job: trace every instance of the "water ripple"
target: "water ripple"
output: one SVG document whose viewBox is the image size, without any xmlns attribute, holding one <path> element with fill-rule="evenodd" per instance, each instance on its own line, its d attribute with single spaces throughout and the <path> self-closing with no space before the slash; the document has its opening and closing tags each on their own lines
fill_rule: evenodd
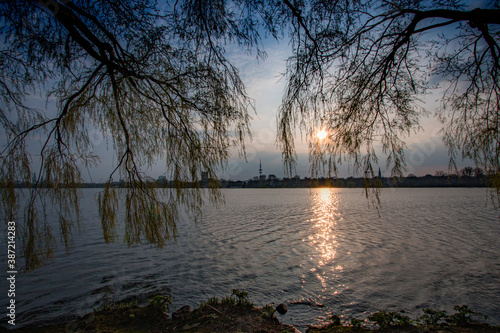
<svg viewBox="0 0 500 333">
<path fill-rule="evenodd" d="M 410 314 L 418 314 L 421 307 L 435 307 L 450 311 L 455 304 L 466 304 L 489 316 L 492 323 L 500 324 L 500 246 L 498 239 L 500 224 L 497 211 L 485 205 L 485 191 L 481 189 L 402 189 L 383 191 L 380 215 L 370 208 L 360 189 L 233 189 L 225 191 L 227 204 L 222 208 L 206 207 L 201 221 L 196 225 L 187 218 L 178 222 L 179 237 L 177 243 L 171 242 L 161 251 L 147 246 L 131 246 L 104 243 L 93 198 L 96 190 L 84 190 L 83 208 L 86 230 L 84 235 L 76 238 L 76 249 L 67 257 L 60 248 L 54 263 L 37 271 L 19 276 L 18 323 L 23 324 L 81 315 L 110 301 L 132 301 L 145 302 L 154 295 L 170 293 L 174 301 L 173 309 L 188 304 L 194 307 L 211 296 L 226 297 L 234 287 L 248 291 L 252 301 L 258 304 L 289 302 L 289 312 L 279 319 L 303 329 L 306 325 L 324 320 L 333 313 L 349 317 L 363 318 L 368 313 L 382 309 L 405 310 Z M 6 291 L 6 281 L 1 281 L 0 288 Z"/>
</svg>

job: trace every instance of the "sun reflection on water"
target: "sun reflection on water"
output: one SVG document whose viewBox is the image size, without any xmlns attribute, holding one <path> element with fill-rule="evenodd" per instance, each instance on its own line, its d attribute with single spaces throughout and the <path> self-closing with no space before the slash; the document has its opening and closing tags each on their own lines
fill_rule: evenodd
<svg viewBox="0 0 500 333">
<path fill-rule="evenodd" d="M 312 248 L 310 258 L 312 266 L 309 271 L 316 276 L 324 289 L 328 288 L 328 281 L 334 278 L 336 273 L 342 272 L 342 267 L 335 263 L 336 254 L 338 243 L 336 228 L 337 224 L 342 220 L 338 208 L 340 197 L 338 189 L 324 188 L 311 190 L 311 205 L 313 217 L 309 220 L 311 223 L 311 230 L 309 236 L 304 241 L 308 242 Z"/>
<path fill-rule="evenodd" d="M 338 211 L 338 204 L 339 198 L 337 189 L 322 188 L 313 193 L 312 201 L 314 218 L 310 220 L 315 222 L 313 227 L 316 232 L 309 236 L 309 239 L 319 253 L 320 257 L 318 263 L 320 267 L 330 263 L 335 258 L 337 242 L 335 231 L 335 226 L 340 218 Z"/>
</svg>

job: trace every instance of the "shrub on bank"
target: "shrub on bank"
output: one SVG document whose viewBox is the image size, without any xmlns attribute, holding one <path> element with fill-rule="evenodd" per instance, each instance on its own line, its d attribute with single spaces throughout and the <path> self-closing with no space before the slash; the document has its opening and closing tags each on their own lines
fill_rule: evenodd
<svg viewBox="0 0 500 333">
<path fill-rule="evenodd" d="M 456 313 L 447 316 L 446 311 L 428 308 L 424 308 L 421 316 L 414 320 L 402 312 L 396 312 L 378 311 L 368 316 L 365 320 L 360 320 L 353 317 L 350 321 L 350 325 L 346 323 L 342 324 L 339 316 L 335 315 L 331 316 L 331 323 L 320 326 L 311 326 L 307 331 L 308 333 L 349 332 L 362 332 L 371 331 L 365 326 L 373 326 L 377 327 L 372 331 L 388 332 L 500 332 L 500 327 L 491 326 L 485 323 L 480 322 L 479 319 L 488 319 L 488 317 L 472 310 L 466 305 L 453 307 Z"/>
</svg>

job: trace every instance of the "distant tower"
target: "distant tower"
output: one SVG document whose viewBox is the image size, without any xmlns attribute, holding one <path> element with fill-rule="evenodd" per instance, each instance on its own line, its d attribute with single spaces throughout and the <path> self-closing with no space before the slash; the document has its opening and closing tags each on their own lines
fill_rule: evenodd
<svg viewBox="0 0 500 333">
<path fill-rule="evenodd" d="M 378 178 L 381 178 L 381 171 L 379 166 L 378 174 Z"/>
<path fill-rule="evenodd" d="M 263 178 L 262 177 L 262 170 L 263 172 L 261 160 L 260 158 L 259 174 L 259 179 Z"/>
</svg>

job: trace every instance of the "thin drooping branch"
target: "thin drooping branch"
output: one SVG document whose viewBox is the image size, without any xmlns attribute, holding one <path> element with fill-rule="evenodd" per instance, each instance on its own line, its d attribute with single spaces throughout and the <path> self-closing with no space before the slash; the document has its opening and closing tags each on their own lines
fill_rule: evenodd
<svg viewBox="0 0 500 333">
<path fill-rule="evenodd" d="M 321 49 L 319 48 L 316 40 L 311 34 L 308 27 L 307 26 L 302 15 L 302 12 L 299 10 L 288 1 L 290 0 L 283 0 L 283 1 L 290 9 L 294 17 L 297 19 L 298 23 L 304 31 L 306 35 L 309 39 L 312 43 L 313 42 L 317 50 Z"/>
<path fill-rule="evenodd" d="M 71 246 L 71 221 L 78 212 L 78 189 L 82 180 L 80 170 L 97 160 L 88 130 L 92 128 L 111 138 L 116 155 L 116 163 L 104 190 L 98 198 L 104 237 L 107 242 L 114 239 L 120 195 L 124 195 L 126 215 L 124 240 L 129 244 L 147 242 L 162 247 L 167 239 L 176 236 L 176 221 L 183 210 L 196 220 L 206 199 L 199 188 L 202 172 L 206 172 L 215 180 L 218 168 L 226 166 L 232 148 L 243 149 L 248 129 L 250 103 L 237 69 L 227 60 L 221 41 L 237 40 L 249 46 L 256 42 L 257 28 L 248 26 L 254 37 L 247 39 L 230 17 L 227 25 L 215 32 L 213 22 L 222 9 L 209 1 L 199 1 L 198 22 L 187 14 L 197 9 L 183 6 L 182 19 L 172 20 L 172 13 L 159 14 L 148 0 L 121 1 L 113 0 L 89 4 L 84 1 L 55 1 L 50 4 L 30 0 L 0 3 L 0 13 L 11 28 L 4 31 L 13 42 L 11 54 L 21 55 L 21 60 L 0 63 L 10 68 L 7 77 L 0 87 L 12 101 L 12 109 L 19 112 L 17 123 L 1 114 L 11 139 L 2 153 L 0 174 L 10 176 L 2 185 L 11 186 L 1 192 L 2 200 L 18 199 L 13 187 L 18 178 L 31 186 L 32 168 L 39 165 L 38 176 L 30 191 L 31 199 L 27 201 L 24 240 L 27 269 L 35 269 L 52 258 L 53 239 L 47 215 L 40 215 L 35 206 L 46 207 L 45 198 L 49 197 L 57 211 L 62 240 L 66 248 Z M 39 81 L 44 85 L 41 91 L 57 101 L 57 116 L 45 117 L 29 112 L 16 96 L 22 96 L 27 84 L 36 85 Z M 145 168 L 164 161 L 164 175 L 172 180 L 173 190 L 156 191 L 151 180 L 145 175 Z M 26 140 L 38 134 L 43 135 L 41 154 L 32 162 L 26 148 Z M 111 178 L 118 170 L 128 190 L 116 188 Z M 207 200 L 217 203 L 223 199 L 216 186 L 212 186 Z M 43 17 L 39 24 L 25 27 L 24 20 L 31 15 Z M 6 215 L 13 216 L 16 207 L 12 203 Z M 191 192 L 181 191 L 186 186 L 195 187 Z M 28 32 L 30 36 L 26 43 L 20 42 Z M 11 53 L 1 53 L 2 61 Z M 209 12 L 215 15 L 206 20 Z"/>
<path fill-rule="evenodd" d="M 447 79 L 455 89 L 444 94 L 453 113 L 449 119 L 457 119 L 459 124 L 466 122 L 469 135 L 452 137 L 448 143 L 455 142 L 465 152 L 471 153 L 470 146 L 482 156 L 490 155 L 483 149 L 491 149 L 476 140 L 461 139 L 483 136 L 479 128 L 482 122 L 491 124 L 498 110 L 492 112 L 497 103 L 494 90 L 498 90 L 499 81 L 498 74 L 500 9 L 484 8 L 467 11 L 458 9 L 451 4 L 433 9 L 429 5 L 408 4 L 404 6 L 390 1 L 373 1 L 354 3 L 336 2 L 330 5 L 318 0 L 313 7 L 301 2 L 302 12 L 289 6 L 292 16 L 298 20 L 298 26 L 308 38 L 295 44 L 294 56 L 290 58 L 287 70 L 288 87 L 279 112 L 279 140 L 285 161 L 294 161 L 293 132 L 297 126 L 307 133 L 310 144 L 310 160 L 314 162 L 312 169 L 336 170 L 336 164 L 346 157 L 362 167 L 365 175 L 373 169 L 370 164 L 376 160 L 373 147 L 376 141 L 381 141 L 383 152 L 388 154 L 387 165 L 393 165 L 393 175 L 401 175 L 405 164 L 403 138 L 419 128 L 418 117 L 429 112 L 418 106 L 417 102 L 431 87 L 428 80 L 434 75 Z M 331 133 L 326 143 L 319 145 L 314 135 L 320 128 Z M 498 146 L 498 138 L 489 135 L 484 142 Z M 438 37 L 428 40 L 422 35 L 434 31 Z M 462 82 L 471 82 L 470 89 L 464 89 Z M 439 50 L 450 52 L 442 56 L 438 54 Z M 453 126 L 451 131 L 462 131 L 459 127 Z M 455 25 L 457 32 L 446 28 Z M 444 47 L 440 49 L 438 45 L 450 46 L 448 50 Z M 469 59 L 482 59 L 474 63 Z M 318 53 L 317 45 L 323 49 Z"/>
</svg>

